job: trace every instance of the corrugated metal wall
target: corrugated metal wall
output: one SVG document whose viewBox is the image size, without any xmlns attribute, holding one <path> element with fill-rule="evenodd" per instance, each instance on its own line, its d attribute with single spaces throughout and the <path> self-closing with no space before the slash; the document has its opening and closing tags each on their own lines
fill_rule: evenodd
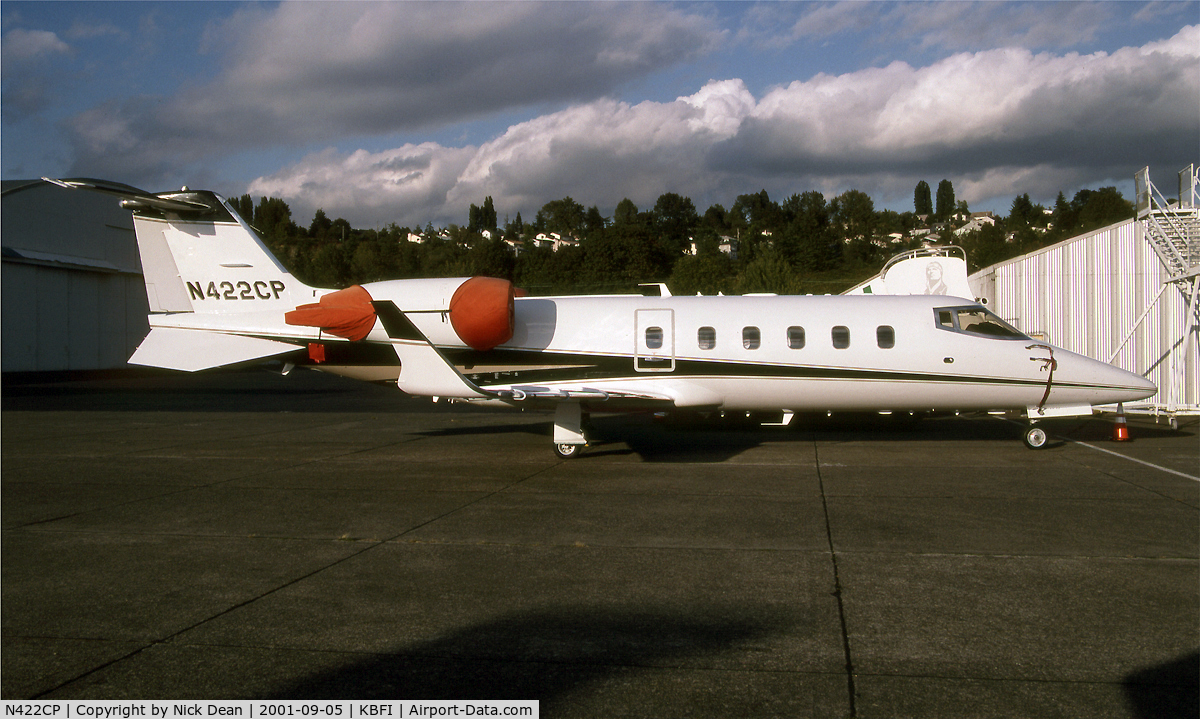
<svg viewBox="0 0 1200 719">
<path fill-rule="evenodd" d="M 1031 335 L 1043 337 L 1052 344 L 1106 362 L 1142 315 L 1159 294 L 1167 272 L 1150 243 L 1144 240 L 1142 226 L 1135 220 L 1129 220 L 985 269 L 969 278 L 976 296 L 986 298 L 991 309 L 1007 321 Z M 1179 286 L 1171 285 L 1164 293 L 1111 363 L 1151 379 L 1159 388 L 1158 395 L 1137 404 L 1138 408 L 1200 412 L 1200 364 L 1197 360 L 1197 324 L 1186 322 L 1187 300 Z"/>
<path fill-rule="evenodd" d="M 5 372 L 89 370 L 127 367 L 127 359 L 148 332 L 148 306 L 130 213 L 109 196 L 63 189 L 45 183 L 4 181 L 2 221 L 3 258 L 2 267 L 2 356 L 0 368 Z"/>
</svg>

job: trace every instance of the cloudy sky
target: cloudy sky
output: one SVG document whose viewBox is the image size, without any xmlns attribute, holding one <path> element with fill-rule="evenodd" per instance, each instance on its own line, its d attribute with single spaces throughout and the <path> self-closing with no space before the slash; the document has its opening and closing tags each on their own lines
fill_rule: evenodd
<svg viewBox="0 0 1200 719">
<path fill-rule="evenodd" d="M 700 210 L 764 188 L 777 201 L 797 192 L 863 190 L 881 207 L 911 211 L 914 185 L 951 179 L 959 199 L 1006 214 L 1016 193 L 1050 204 L 1056 193 L 1115 184 L 1131 198 L 1133 172 L 1148 164 L 1158 185 L 1173 190 L 1177 170 L 1200 159 L 1200 6 L 1197 2 L 681 3 L 387 2 L 383 3 L 5 2 L 0 6 L 3 178 L 89 175 L 156 190 L 188 186 L 286 198 L 302 225 L 318 207 L 359 227 L 465 223 L 468 206 L 492 195 L 499 216 L 532 217 L 546 201 L 568 196 L 607 215 L 626 196 L 645 210 L 665 191 L 690 196 Z"/>
</svg>

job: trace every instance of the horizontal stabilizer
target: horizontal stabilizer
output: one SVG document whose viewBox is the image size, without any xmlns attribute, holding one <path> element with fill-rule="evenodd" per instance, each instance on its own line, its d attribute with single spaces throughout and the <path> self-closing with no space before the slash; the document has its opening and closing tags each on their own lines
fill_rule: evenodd
<svg viewBox="0 0 1200 719">
<path fill-rule="evenodd" d="M 202 201 L 194 197 L 165 197 L 161 195 L 182 194 L 184 193 L 169 193 L 155 194 L 120 183 L 84 178 L 62 180 L 44 177 L 44 181 L 67 189 L 85 189 L 112 195 L 122 198 L 122 206 L 132 210 L 153 209 L 177 212 L 197 212 L 220 211 L 220 203 Z"/>
<path fill-rule="evenodd" d="M 296 345 L 270 340 L 207 331 L 172 328 L 153 328 L 129 360 L 129 364 L 157 367 L 192 372 L 272 357 L 300 349 Z"/>
</svg>

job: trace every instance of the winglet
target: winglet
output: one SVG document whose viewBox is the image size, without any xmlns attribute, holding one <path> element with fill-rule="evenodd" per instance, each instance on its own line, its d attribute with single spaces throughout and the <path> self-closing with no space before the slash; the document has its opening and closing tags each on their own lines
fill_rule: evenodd
<svg viewBox="0 0 1200 719">
<path fill-rule="evenodd" d="M 372 305 L 386 332 L 393 341 L 392 345 L 401 363 L 401 370 L 397 383 L 401 390 L 411 395 L 476 399 L 494 396 L 482 390 L 467 379 L 434 347 L 424 335 L 392 301 L 372 301 Z"/>
</svg>

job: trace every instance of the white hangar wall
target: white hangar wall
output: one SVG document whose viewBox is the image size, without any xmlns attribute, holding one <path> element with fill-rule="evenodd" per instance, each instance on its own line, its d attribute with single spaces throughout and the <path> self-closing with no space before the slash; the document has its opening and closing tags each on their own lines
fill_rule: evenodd
<svg viewBox="0 0 1200 719">
<path fill-rule="evenodd" d="M 1170 283 L 1168 270 L 1146 237 L 1143 223 L 1131 219 L 981 270 L 968 278 L 976 296 L 987 300 L 990 308 L 1011 324 L 1034 337 L 1147 377 L 1159 387 L 1159 393 L 1144 401 L 1126 405 L 1126 409 L 1172 413 L 1200 413 L 1200 364 L 1197 360 L 1197 321 L 1187 317 L 1189 284 Z"/>
<path fill-rule="evenodd" d="M 130 212 L 120 208 L 115 198 L 94 193 L 73 191 L 36 181 L 5 181 L 0 192 L 0 240 L 2 244 L 2 296 L 0 302 L 2 337 L 0 369 L 9 372 L 112 369 L 128 367 L 127 360 L 148 331 L 148 307 Z"/>
</svg>

